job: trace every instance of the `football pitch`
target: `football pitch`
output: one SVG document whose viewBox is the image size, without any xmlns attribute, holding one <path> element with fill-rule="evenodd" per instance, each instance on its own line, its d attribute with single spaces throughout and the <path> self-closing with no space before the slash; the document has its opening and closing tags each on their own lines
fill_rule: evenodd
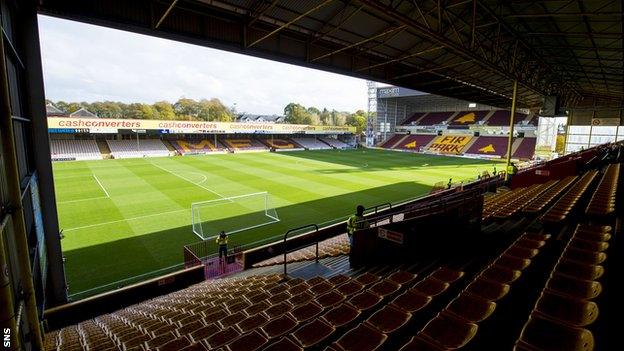
<svg viewBox="0 0 624 351">
<path fill-rule="evenodd" d="M 63 162 L 53 163 L 60 226 L 63 231 L 62 249 L 66 258 L 65 268 L 71 296 L 79 298 L 181 268 L 183 245 L 201 240 L 192 232 L 191 203 L 268 191 L 280 221 L 233 234 L 230 239 L 238 244 L 257 243 L 275 237 L 280 237 L 290 228 L 312 223 L 320 224 L 347 219 L 358 203 L 368 207 L 387 202 L 395 203 L 427 194 L 434 183 L 473 179 L 484 170 L 491 172 L 495 162 L 491 161 L 375 150 L 325 150 L 276 153 L 252 153 L 156 158 Z M 222 218 L 229 207 L 223 206 L 219 214 Z"/>
</svg>

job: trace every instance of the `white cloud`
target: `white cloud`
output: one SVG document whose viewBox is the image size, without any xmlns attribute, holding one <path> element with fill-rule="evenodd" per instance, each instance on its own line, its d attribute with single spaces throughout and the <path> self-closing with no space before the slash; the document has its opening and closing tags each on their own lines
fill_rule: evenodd
<svg viewBox="0 0 624 351">
<path fill-rule="evenodd" d="M 46 97 L 51 100 L 80 101 L 88 102 L 106 100 L 153 103 L 162 100 L 173 102 L 182 97 L 198 99 L 217 97 L 229 106 L 236 103 L 237 110 L 253 113 L 282 113 L 284 106 L 290 102 L 297 102 L 306 106 L 351 111 L 366 108 L 367 91 L 364 80 L 248 56 L 101 27 L 43 16 L 39 19 Z"/>
</svg>

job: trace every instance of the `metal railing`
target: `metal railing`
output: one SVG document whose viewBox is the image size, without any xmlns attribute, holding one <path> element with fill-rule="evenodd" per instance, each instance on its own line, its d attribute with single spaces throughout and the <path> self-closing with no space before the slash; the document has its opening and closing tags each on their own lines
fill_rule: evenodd
<svg viewBox="0 0 624 351">
<path fill-rule="evenodd" d="M 303 245 L 295 248 L 291 248 L 290 252 L 287 246 L 287 241 L 289 234 L 308 228 L 315 228 L 314 232 L 317 233 L 319 229 L 317 224 L 310 224 L 288 230 L 284 235 L 283 242 L 283 260 L 284 268 L 283 266 L 284 276 L 283 280 L 287 280 L 287 253 L 306 247 L 313 245 L 311 244 Z M 318 242 L 318 238 L 314 241 L 314 245 L 316 245 L 316 262 L 318 262 L 319 257 Z"/>
<path fill-rule="evenodd" d="M 381 223 L 386 224 L 395 223 L 394 218 L 399 215 L 407 216 L 408 215 L 412 218 L 424 214 L 430 214 L 437 213 L 439 209 L 443 209 L 467 202 L 471 200 L 476 196 L 481 196 L 481 190 L 477 188 L 474 189 L 467 189 L 458 193 L 453 193 L 443 197 L 422 203 L 411 205 L 396 211 L 377 216 L 369 217 L 365 219 L 370 226 L 377 226 Z"/>
<path fill-rule="evenodd" d="M 389 202 L 385 202 L 387 203 L 382 203 L 365 209 L 365 213 L 367 211 L 374 210 L 373 214 L 377 214 L 381 209 L 392 209 L 392 204 Z"/>
</svg>

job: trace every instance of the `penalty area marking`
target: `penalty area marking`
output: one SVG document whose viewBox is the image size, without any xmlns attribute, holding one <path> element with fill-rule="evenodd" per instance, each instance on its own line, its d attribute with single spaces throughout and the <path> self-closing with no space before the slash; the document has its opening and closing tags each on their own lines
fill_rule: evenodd
<svg viewBox="0 0 624 351">
<path fill-rule="evenodd" d="M 227 197 L 225 196 L 202 185 L 201 185 L 205 180 L 205 179 L 200 183 L 196 183 L 187 178 L 180 175 L 176 173 L 166 169 L 152 162 L 150 162 L 152 165 L 175 176 L 180 178 L 192 184 L 210 192 L 222 198 L 223 198 Z"/>
<path fill-rule="evenodd" d="M 93 176 L 93 177 L 99 185 L 106 195 L 107 198 L 110 198 L 110 196 L 108 192 L 104 187 L 100 181 L 94 173 Z"/>
<path fill-rule="evenodd" d="M 64 204 L 80 202 L 85 201 L 103 199 L 108 199 L 111 197 L 105 196 L 99 196 L 101 197 L 97 197 L 87 198 L 74 200 L 62 201 L 56 203 L 58 204 Z"/>
<path fill-rule="evenodd" d="M 111 221 L 107 222 L 99 223 L 83 226 L 65 229 L 64 228 L 64 232 L 66 232 L 94 227 L 111 224 L 116 223 L 136 220 L 141 219 L 168 214 L 177 213 L 185 211 L 190 211 L 190 209 L 179 209 L 181 210 L 176 210 L 152 214 L 141 216 L 130 218 Z"/>
<path fill-rule="evenodd" d="M 110 196 L 108 192 L 100 181 L 95 174 L 92 174 L 92 176 L 104 192 L 106 196 L 102 196 L 86 198 L 81 199 L 62 201 L 56 203 L 58 204 L 65 204 L 74 203 L 93 200 L 104 199 L 110 199 Z M 78 177 L 68 177 L 71 178 L 80 178 Z M 68 178 L 63 178 L 66 179 Z"/>
</svg>

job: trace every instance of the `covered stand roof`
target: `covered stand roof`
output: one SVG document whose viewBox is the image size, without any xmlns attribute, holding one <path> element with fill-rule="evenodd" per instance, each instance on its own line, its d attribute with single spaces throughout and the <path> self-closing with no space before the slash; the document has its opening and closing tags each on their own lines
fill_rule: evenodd
<svg viewBox="0 0 624 351">
<path fill-rule="evenodd" d="M 578 0 L 509 1 L 499 0 L 353 0 L 136 0 L 132 1 L 114 0 L 40 0 L 40 11 L 44 13 L 278 60 L 383 82 L 432 93 L 500 107 L 509 107 L 513 80 L 519 80 L 519 107 L 540 108 L 544 95 L 558 95 L 566 107 L 586 103 L 620 106 L 623 100 L 623 1 L 597 0 L 588 1 Z"/>
</svg>

